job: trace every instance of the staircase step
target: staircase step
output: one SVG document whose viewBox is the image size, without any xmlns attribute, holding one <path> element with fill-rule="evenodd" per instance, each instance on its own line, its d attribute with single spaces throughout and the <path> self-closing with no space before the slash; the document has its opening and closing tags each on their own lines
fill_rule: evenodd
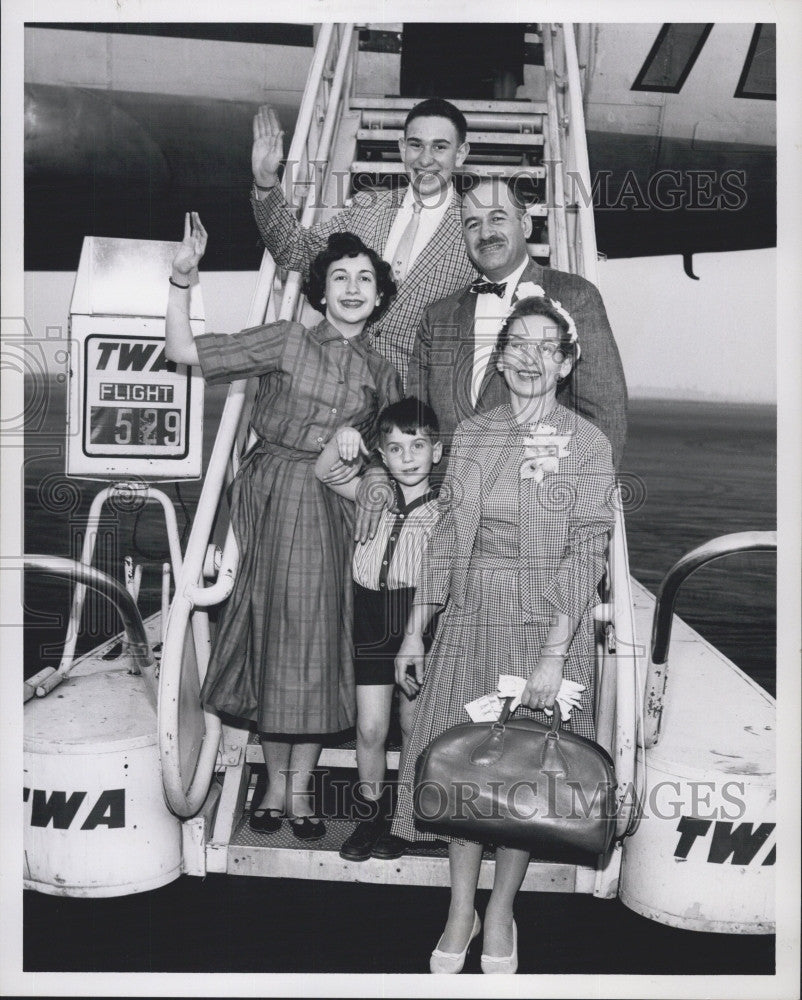
<svg viewBox="0 0 802 1000">
<path fill-rule="evenodd" d="M 517 132 L 479 131 L 473 132 L 469 130 L 467 138 L 472 147 L 478 145 L 520 146 L 527 147 L 542 146 L 545 138 L 541 132 Z M 403 129 L 399 128 L 360 128 L 357 132 L 357 139 L 361 141 L 386 142 L 394 143 L 403 136 Z"/>
<path fill-rule="evenodd" d="M 542 163 L 543 153 L 542 146 L 528 147 L 530 148 L 516 147 L 502 149 L 495 147 L 471 147 L 471 153 L 468 161 L 462 171 L 475 173 L 485 166 L 502 166 L 519 167 L 525 169 Z M 397 144 L 377 143 L 360 143 L 358 150 L 353 158 L 372 163 L 393 163 L 402 162 Z"/>
<path fill-rule="evenodd" d="M 355 826 L 352 820 L 326 820 L 327 833 L 321 840 L 308 845 L 294 837 L 286 821 L 277 833 L 266 835 L 252 831 L 243 817 L 238 825 L 228 847 L 226 873 L 236 875 L 428 886 L 449 886 L 449 864 L 445 845 L 419 841 L 406 856 L 393 861 L 369 860 L 362 862 L 345 861 L 339 857 L 339 848 Z M 595 868 L 584 864 L 533 860 L 530 864 L 522 887 L 525 891 L 592 892 Z M 492 888 L 495 862 L 491 851 L 486 850 L 480 867 L 479 888 Z"/>
<path fill-rule="evenodd" d="M 547 258 L 550 256 L 550 244 L 541 244 L 529 243 L 527 247 L 530 257 Z"/>
<path fill-rule="evenodd" d="M 318 767 L 356 768 L 356 753 L 353 745 L 349 747 L 323 747 L 319 762 Z M 251 764 L 263 764 L 264 760 L 260 744 L 249 744 L 246 753 L 246 763 Z M 400 751 L 391 749 L 386 752 L 386 765 L 388 769 L 397 770 L 399 765 Z"/>
<path fill-rule="evenodd" d="M 356 768 L 355 738 L 351 738 L 335 746 L 324 746 L 318 764 L 319 768 Z M 246 750 L 246 763 L 253 765 L 263 765 L 264 761 L 260 742 L 257 733 L 251 733 Z M 391 770 L 398 770 L 400 754 L 400 749 L 399 745 L 394 745 L 391 737 L 389 746 L 386 752 L 386 767 Z"/>
<path fill-rule="evenodd" d="M 495 114 L 489 112 L 485 113 L 466 114 L 466 120 L 469 131 L 495 131 L 513 134 L 523 131 L 542 133 L 546 119 L 543 113 Z M 360 112 L 363 127 L 374 127 L 396 129 L 403 129 L 407 115 L 405 111 L 361 109 L 352 109 Z"/>
<path fill-rule="evenodd" d="M 327 181 L 316 220 L 317 223 L 327 221 L 338 213 L 343 199 L 342 182 L 347 177 L 350 164 L 357 155 L 357 142 L 356 135 L 360 125 L 360 113 L 345 110 L 341 116 L 335 135 L 327 175 Z"/>
<path fill-rule="evenodd" d="M 450 99 L 450 103 L 454 105 L 467 116 L 472 113 L 512 114 L 516 115 L 529 114 L 546 114 L 548 110 L 547 103 L 521 100 L 484 100 Z M 350 96 L 349 103 L 352 108 L 379 110 L 399 110 L 408 111 L 421 102 L 421 98 L 405 97 L 376 97 Z"/>
<path fill-rule="evenodd" d="M 546 168 L 541 166 L 506 165 L 484 164 L 479 163 L 455 172 L 455 174 L 466 174 L 478 177 L 516 177 L 527 176 L 535 180 L 545 178 Z M 351 172 L 372 175 L 399 175 L 405 172 L 404 166 L 401 162 L 361 161 L 351 163 Z"/>
</svg>

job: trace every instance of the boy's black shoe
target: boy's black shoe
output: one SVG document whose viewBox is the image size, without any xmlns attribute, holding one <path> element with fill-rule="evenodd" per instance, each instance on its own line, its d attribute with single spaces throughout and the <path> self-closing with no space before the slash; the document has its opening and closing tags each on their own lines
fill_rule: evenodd
<svg viewBox="0 0 802 1000">
<path fill-rule="evenodd" d="M 371 857 L 382 860 L 394 860 L 401 857 L 406 853 L 410 846 L 410 842 L 403 838 L 390 834 L 389 827 L 385 832 L 378 837 L 372 848 Z"/>
<path fill-rule="evenodd" d="M 355 829 L 344 842 L 339 852 L 339 856 L 345 860 L 361 862 L 370 858 L 374 845 L 388 828 L 388 822 L 379 816 L 372 819 L 358 821 Z"/>
</svg>

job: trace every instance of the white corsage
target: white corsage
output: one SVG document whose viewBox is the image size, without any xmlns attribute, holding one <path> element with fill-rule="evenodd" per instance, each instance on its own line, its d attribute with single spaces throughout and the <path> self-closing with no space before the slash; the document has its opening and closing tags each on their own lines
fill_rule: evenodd
<svg viewBox="0 0 802 1000">
<path fill-rule="evenodd" d="M 539 285 L 529 282 L 525 282 L 518 285 L 514 293 L 514 298 L 516 302 L 521 299 L 533 297 L 539 297 L 548 298 L 543 288 Z"/>
<path fill-rule="evenodd" d="M 573 433 L 557 435 L 556 427 L 538 423 L 524 439 L 524 457 L 520 471 L 520 479 L 532 479 L 539 484 L 546 475 L 559 472 L 559 461 L 570 454 L 569 446 Z"/>
</svg>

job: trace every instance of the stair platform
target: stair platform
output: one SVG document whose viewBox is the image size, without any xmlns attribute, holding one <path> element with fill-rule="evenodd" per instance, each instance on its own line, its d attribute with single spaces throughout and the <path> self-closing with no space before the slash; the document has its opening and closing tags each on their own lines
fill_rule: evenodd
<svg viewBox="0 0 802 1000">
<path fill-rule="evenodd" d="M 317 768 L 356 768 L 355 739 L 353 737 L 334 746 L 324 746 Z M 257 733 L 252 733 L 249 739 L 246 752 L 246 763 L 254 765 L 261 765 L 265 763 Z M 399 765 L 400 746 L 391 744 L 386 753 L 387 768 L 391 770 L 397 770 Z"/>
<path fill-rule="evenodd" d="M 546 175 L 546 168 L 542 166 L 484 164 L 480 162 L 471 164 L 467 168 L 454 171 L 455 175 L 464 174 L 481 178 L 492 177 L 516 178 L 526 176 L 536 180 L 543 180 Z M 406 174 L 404 164 L 400 162 L 364 161 L 352 162 L 351 169 L 352 174 L 379 175 L 401 175 Z"/>
<path fill-rule="evenodd" d="M 475 146 L 514 146 L 529 147 L 544 146 L 544 135 L 539 132 L 469 131 L 467 138 L 473 150 Z M 357 130 L 357 137 L 359 141 L 394 143 L 404 135 L 401 128 L 388 128 L 361 128 Z"/>
<path fill-rule="evenodd" d="M 406 885 L 441 886 L 450 885 L 447 849 L 444 843 L 417 842 L 405 856 L 392 861 L 372 859 L 362 862 L 346 861 L 339 857 L 340 846 L 354 828 L 352 820 L 326 819 L 326 836 L 309 846 L 294 837 L 287 822 L 274 834 L 266 835 L 251 831 L 244 816 L 238 824 L 228 847 L 226 873 L 239 875 Z M 557 892 L 592 892 L 596 872 L 592 866 L 569 861 L 550 861 L 534 860 L 530 863 L 522 888 L 526 891 Z M 486 848 L 481 866 L 478 888 L 492 888 L 495 862 L 492 850 Z"/>
<path fill-rule="evenodd" d="M 546 101 L 512 100 L 468 99 L 451 98 L 448 100 L 468 117 L 472 114 L 517 115 L 547 114 L 549 108 Z M 409 111 L 422 100 L 418 97 L 408 97 L 366 96 L 352 95 L 348 101 L 350 107 L 356 109 L 368 109 L 380 111 Z"/>
</svg>

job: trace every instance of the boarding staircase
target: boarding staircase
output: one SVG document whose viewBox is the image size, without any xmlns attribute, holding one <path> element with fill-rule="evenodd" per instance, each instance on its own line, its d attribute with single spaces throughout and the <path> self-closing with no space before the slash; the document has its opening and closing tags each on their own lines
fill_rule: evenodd
<svg viewBox="0 0 802 1000">
<path fill-rule="evenodd" d="M 198 684 L 208 661 L 208 644 L 193 626 L 193 618 L 225 599 L 232 589 L 238 556 L 230 528 L 222 550 L 214 551 L 211 540 L 225 486 L 236 469 L 248 419 L 248 383 L 233 383 L 224 409 L 165 630 L 160 672 L 159 737 L 165 795 L 171 810 L 184 819 L 185 871 L 433 885 L 448 885 L 448 864 L 444 849 L 424 848 L 393 862 L 370 860 L 359 864 L 340 860 L 337 850 L 354 825 L 346 819 L 327 819 L 328 832 L 324 840 L 305 848 L 287 829 L 267 838 L 249 830 L 245 810 L 254 770 L 263 764 L 256 734 L 222 725 L 216 716 L 202 713 L 197 701 Z M 467 117 L 471 152 L 457 185 L 486 176 L 522 177 L 535 197 L 529 210 L 534 222 L 529 252 L 540 263 L 580 273 L 595 282 L 596 250 L 591 206 L 575 199 L 577 176 L 590 191 L 578 65 L 573 26 L 543 24 L 545 99 L 536 101 L 455 101 Z M 404 179 L 397 144 L 412 99 L 356 93 L 357 32 L 352 24 L 321 27 L 287 160 L 296 166 L 284 176 L 285 192 L 303 225 L 323 218 L 364 186 L 386 186 Z M 633 818 L 623 794 L 635 781 L 637 695 L 634 627 L 623 522 L 619 512 L 611 546 L 605 603 L 599 608 L 597 710 L 599 739 L 615 757 L 623 804 L 617 834 L 622 838 Z M 531 863 L 523 888 L 544 891 L 579 891 L 609 897 L 616 893 L 622 851 L 618 841 L 605 858 L 544 858 Z M 280 273 L 266 251 L 249 311 L 248 325 L 301 315 L 300 275 Z M 319 772 L 340 768 L 355 776 L 354 743 L 324 748 Z M 492 884 L 492 854 L 483 861 L 480 886 Z M 388 751 L 388 769 L 398 768 L 398 749 Z"/>
<path fill-rule="evenodd" d="M 457 174 L 456 183 L 461 193 L 476 180 L 491 177 L 512 178 L 526 188 L 531 203 L 528 210 L 533 222 L 530 255 L 545 265 L 551 257 L 547 237 L 549 225 L 546 189 L 547 167 L 544 162 L 545 139 L 543 124 L 547 117 L 545 102 L 523 101 L 455 101 L 465 115 L 469 130 L 467 138 L 471 148 L 469 163 Z M 345 109 L 332 158 L 332 167 L 336 177 L 350 176 L 350 191 L 355 192 L 369 188 L 391 187 L 406 181 L 397 143 L 403 136 L 404 118 L 419 99 L 352 96 Z M 327 206 L 337 205 L 337 193 L 333 177 L 323 202 Z M 337 209 L 328 207 L 320 214 L 324 218 Z"/>
</svg>

